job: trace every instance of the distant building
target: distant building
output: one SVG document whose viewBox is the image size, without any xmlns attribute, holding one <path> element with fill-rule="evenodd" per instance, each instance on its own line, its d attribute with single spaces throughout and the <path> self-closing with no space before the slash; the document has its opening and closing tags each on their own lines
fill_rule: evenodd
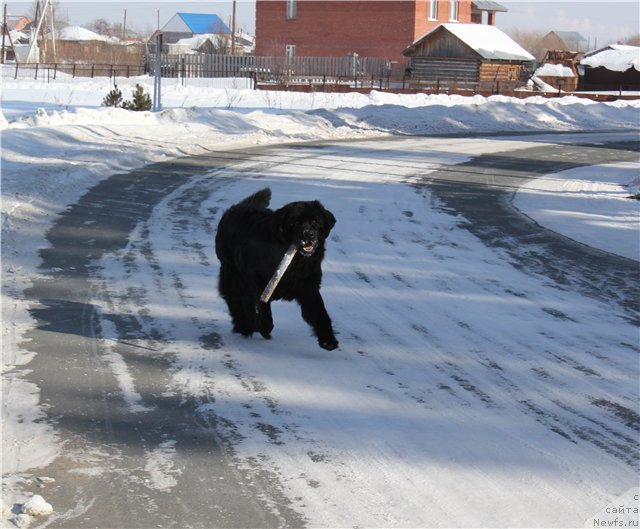
<svg viewBox="0 0 640 529">
<path fill-rule="evenodd" d="M 605 91 L 620 90 L 640 90 L 640 47 L 634 46 L 612 44 L 604 48 L 586 54 L 580 63 L 585 67 L 584 78 L 584 88 L 588 90 L 601 90 Z"/>
<path fill-rule="evenodd" d="M 572 31 L 552 31 L 543 37 L 542 43 L 545 50 L 551 50 L 577 52 L 581 52 L 583 53 L 588 51 L 589 43 L 587 39 L 578 32 Z"/>
<path fill-rule="evenodd" d="M 12 31 L 28 32 L 31 28 L 31 24 L 29 19 L 25 16 L 14 16 L 8 15 L 6 20 L 7 24 L 7 30 Z"/>
<path fill-rule="evenodd" d="M 442 23 L 481 23 L 485 12 L 488 25 L 495 24 L 495 13 L 507 10 L 497 2 L 474 0 L 314 0 L 256 0 L 256 55 L 267 56 L 343 56 L 355 54 L 365 57 L 381 57 L 396 61 L 406 61 L 401 53 L 419 37 Z"/>
<path fill-rule="evenodd" d="M 74 63 L 72 62 L 115 65 L 122 64 L 134 65 L 142 64 L 144 55 L 144 43 L 140 42 L 124 41 L 116 37 L 101 35 L 82 27 L 76 26 L 69 26 L 56 33 L 56 60 L 60 62 Z M 44 60 L 53 60 L 48 55 Z"/>
<path fill-rule="evenodd" d="M 28 49 L 29 37 L 29 33 L 31 26 L 29 19 L 24 16 L 12 16 L 8 15 L 6 22 L 6 27 L 2 26 L 4 35 L 4 47 L 1 51 L 3 54 L 2 61 L 15 60 L 16 54 L 16 48 L 24 49 L 23 56 Z"/>
<path fill-rule="evenodd" d="M 222 21 L 218 15 L 212 14 L 176 13 L 161 29 L 164 44 L 172 44 L 176 43 L 180 40 L 194 37 L 198 35 L 231 35 L 231 31 L 227 25 Z"/>
</svg>

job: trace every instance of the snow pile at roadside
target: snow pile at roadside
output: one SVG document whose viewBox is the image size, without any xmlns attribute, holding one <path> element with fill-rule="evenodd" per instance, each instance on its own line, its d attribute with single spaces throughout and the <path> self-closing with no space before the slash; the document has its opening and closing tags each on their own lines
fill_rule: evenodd
<svg viewBox="0 0 640 529">
<path fill-rule="evenodd" d="M 638 163 L 620 162 L 618 163 L 575 168 L 532 180 L 521 187 L 513 202 L 516 207 L 535 219 L 539 224 L 587 245 L 635 260 L 640 260 L 640 240 L 638 236 L 639 205 L 637 200 L 632 200 L 628 197 L 638 192 Z"/>
</svg>

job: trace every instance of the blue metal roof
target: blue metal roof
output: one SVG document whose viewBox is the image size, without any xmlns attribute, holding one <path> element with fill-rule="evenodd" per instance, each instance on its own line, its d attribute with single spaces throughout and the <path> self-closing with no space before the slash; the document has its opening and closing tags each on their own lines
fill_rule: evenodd
<svg viewBox="0 0 640 529">
<path fill-rule="evenodd" d="M 218 15 L 212 14 L 177 13 L 180 17 L 194 34 L 217 33 L 231 33 L 231 31 L 227 25 L 222 21 Z"/>
</svg>

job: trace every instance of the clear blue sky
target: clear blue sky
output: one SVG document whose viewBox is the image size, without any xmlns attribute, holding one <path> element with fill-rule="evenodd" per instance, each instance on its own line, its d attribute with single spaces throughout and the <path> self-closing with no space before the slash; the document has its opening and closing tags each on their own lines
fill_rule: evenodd
<svg viewBox="0 0 640 529">
<path fill-rule="evenodd" d="M 552 30 L 579 31 L 593 43 L 596 38 L 599 46 L 638 33 L 640 29 L 640 4 L 639 0 L 616 1 L 566 1 L 498 0 L 509 9 L 509 13 L 497 13 L 497 26 L 504 30 L 514 28 L 525 30 L 548 31 Z M 98 18 L 105 18 L 111 22 L 122 21 L 125 8 L 127 12 L 127 27 L 141 31 L 156 30 L 159 11 L 161 27 L 178 11 L 216 13 L 226 22 L 230 21 L 232 0 L 212 2 L 202 0 L 198 1 L 147 0 L 131 2 L 87 0 L 81 1 L 57 0 L 58 10 L 73 25 L 86 25 Z M 255 24 L 255 0 L 237 0 L 237 26 L 252 32 Z M 33 0 L 25 2 L 14 2 L 7 0 L 9 14 L 21 14 L 29 12 L 34 4 Z M 327 0 L 329 10 L 331 0 Z"/>
</svg>

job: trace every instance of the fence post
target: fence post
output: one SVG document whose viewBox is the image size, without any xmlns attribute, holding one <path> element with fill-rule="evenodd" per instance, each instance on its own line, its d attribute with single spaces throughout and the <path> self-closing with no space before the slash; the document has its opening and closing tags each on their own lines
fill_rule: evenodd
<svg viewBox="0 0 640 529">
<path fill-rule="evenodd" d="M 37 62 L 36 65 L 34 77 L 34 80 L 37 80 L 38 74 L 38 68 L 39 64 Z"/>
<path fill-rule="evenodd" d="M 57 63 L 54 63 L 54 80 L 56 80 L 57 76 Z"/>
<path fill-rule="evenodd" d="M 16 62 L 16 67 L 15 72 L 14 79 L 17 79 L 19 65 L 20 64 Z"/>
</svg>

